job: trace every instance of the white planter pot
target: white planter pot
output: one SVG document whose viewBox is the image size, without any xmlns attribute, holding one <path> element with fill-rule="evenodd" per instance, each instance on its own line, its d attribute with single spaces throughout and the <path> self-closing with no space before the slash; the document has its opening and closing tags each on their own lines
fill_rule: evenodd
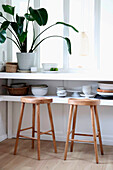
<svg viewBox="0 0 113 170">
<path fill-rule="evenodd" d="M 33 67 L 34 66 L 34 62 L 36 54 L 37 53 L 17 53 L 17 58 L 18 66 L 19 70 L 30 70 L 32 66 Z"/>
</svg>

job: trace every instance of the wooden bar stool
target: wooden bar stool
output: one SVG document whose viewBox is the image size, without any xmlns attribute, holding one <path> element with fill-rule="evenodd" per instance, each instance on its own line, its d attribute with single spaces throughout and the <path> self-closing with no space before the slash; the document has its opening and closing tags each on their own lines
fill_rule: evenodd
<svg viewBox="0 0 113 170">
<path fill-rule="evenodd" d="M 54 127 L 53 123 L 52 114 L 51 110 L 50 103 L 52 103 L 52 99 L 43 98 L 31 97 L 22 97 L 21 100 L 22 103 L 20 117 L 18 127 L 16 140 L 14 152 L 14 155 L 16 155 L 18 142 L 19 138 L 20 137 L 25 138 L 32 139 L 32 148 L 34 148 L 34 140 L 37 140 L 37 148 L 38 156 L 38 160 L 40 160 L 40 135 L 46 134 L 47 135 L 52 135 L 53 139 L 53 141 L 55 153 L 57 153 L 56 143 L 55 138 Z M 40 132 L 40 104 L 47 104 L 48 108 L 50 122 L 51 126 L 51 130 L 49 130 L 45 132 Z M 33 105 L 32 120 L 32 127 L 24 128 L 26 129 L 21 129 L 21 127 L 23 116 L 25 103 L 28 103 Z M 29 130 L 27 129 L 32 129 L 32 137 L 29 137 L 21 135 L 20 134 L 21 131 Z M 37 108 L 37 131 L 35 131 L 35 104 Z M 37 133 L 37 138 L 35 138 L 35 133 Z"/>
<path fill-rule="evenodd" d="M 70 110 L 68 124 L 67 134 L 67 138 L 65 146 L 64 160 L 66 160 L 68 147 L 68 142 L 71 141 L 71 146 L 70 151 L 73 152 L 73 142 L 76 141 L 83 142 L 94 143 L 94 147 L 96 160 L 96 163 L 98 163 L 98 157 L 97 144 L 96 137 L 100 138 L 99 139 L 101 154 L 102 156 L 103 154 L 103 150 L 101 136 L 99 121 L 97 109 L 97 105 L 101 104 L 100 103 L 100 101 L 95 99 L 96 100 L 86 99 L 76 99 L 72 98 L 68 100 L 68 104 L 70 104 Z M 77 106 L 79 106 L 80 105 L 85 105 L 90 106 L 91 112 L 91 119 L 92 123 L 93 135 L 87 134 L 85 134 L 75 133 L 75 128 L 77 112 Z M 74 139 L 74 135 L 85 136 L 92 136 L 94 140 L 92 141 L 76 140 Z M 73 109 L 75 106 L 73 118 L 72 131 L 70 131 L 72 118 L 73 110 Z M 97 136 L 96 133 L 95 126 L 94 113 L 95 115 L 97 127 L 97 132 L 98 130 Z M 71 133 L 72 135 L 71 139 L 69 139 L 69 136 Z"/>
</svg>

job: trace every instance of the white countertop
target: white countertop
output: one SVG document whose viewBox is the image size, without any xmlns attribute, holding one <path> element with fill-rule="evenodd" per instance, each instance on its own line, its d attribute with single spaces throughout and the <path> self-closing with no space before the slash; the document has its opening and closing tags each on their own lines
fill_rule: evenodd
<svg viewBox="0 0 113 170">
<path fill-rule="evenodd" d="M 78 80 L 95 81 L 113 81 L 113 73 L 105 73 L 107 74 L 100 72 L 83 72 L 77 73 L 79 72 L 75 73 L 39 73 L 41 72 L 35 73 L 12 73 L 0 72 L 0 79 L 27 79 L 48 80 Z"/>
</svg>

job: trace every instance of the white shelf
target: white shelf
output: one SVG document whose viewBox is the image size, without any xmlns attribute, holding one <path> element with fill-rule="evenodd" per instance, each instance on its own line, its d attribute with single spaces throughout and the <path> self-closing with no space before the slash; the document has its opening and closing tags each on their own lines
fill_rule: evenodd
<svg viewBox="0 0 113 170">
<path fill-rule="evenodd" d="M 41 72 L 37 73 L 12 73 L 0 72 L 0 79 L 26 79 L 43 80 L 78 80 L 95 81 L 113 81 L 113 74 L 109 74 L 105 73 L 107 74 L 100 72 L 82 72 L 76 73 L 78 72 L 74 73 L 53 73 L 55 74 L 47 73 L 39 73 Z"/>
<path fill-rule="evenodd" d="M 20 102 L 21 101 L 21 97 L 23 96 L 16 96 L 4 95 L 0 95 L 0 101 L 16 102 Z M 53 99 L 53 103 L 66 104 L 68 104 L 68 99 L 72 97 L 65 97 L 51 96 L 43 96 L 47 98 L 52 98 Z M 100 99 L 100 105 L 103 106 L 113 106 L 113 100 L 110 100 Z M 95 98 L 90 98 L 93 99 Z"/>
<path fill-rule="evenodd" d="M 0 95 L 0 101 L 5 101 L 16 102 L 20 102 L 21 101 L 21 97 L 26 97 L 24 96 L 18 96 L 4 95 Z M 52 98 L 53 99 L 53 103 L 57 103 L 66 104 L 68 103 L 68 99 L 71 97 L 63 97 L 63 98 L 56 96 L 42 96 L 48 98 Z M 37 97 L 39 97 L 38 95 Z M 40 97 L 42 97 L 41 95 Z"/>
</svg>

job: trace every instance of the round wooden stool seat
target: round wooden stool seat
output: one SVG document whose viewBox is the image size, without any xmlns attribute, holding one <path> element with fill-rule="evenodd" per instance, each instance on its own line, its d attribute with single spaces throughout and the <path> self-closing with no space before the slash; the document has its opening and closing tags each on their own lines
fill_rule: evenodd
<svg viewBox="0 0 113 170">
<path fill-rule="evenodd" d="M 94 106 L 95 105 L 99 105 L 100 104 L 100 100 L 96 99 L 79 99 L 71 98 L 68 100 L 68 104 L 77 105 L 90 105 L 88 106 L 93 105 Z"/>
<path fill-rule="evenodd" d="M 39 104 L 45 104 L 52 103 L 53 99 L 49 99 L 42 97 L 34 97 L 30 96 L 32 97 L 23 97 L 21 98 L 21 102 L 26 103 Z"/>
</svg>

